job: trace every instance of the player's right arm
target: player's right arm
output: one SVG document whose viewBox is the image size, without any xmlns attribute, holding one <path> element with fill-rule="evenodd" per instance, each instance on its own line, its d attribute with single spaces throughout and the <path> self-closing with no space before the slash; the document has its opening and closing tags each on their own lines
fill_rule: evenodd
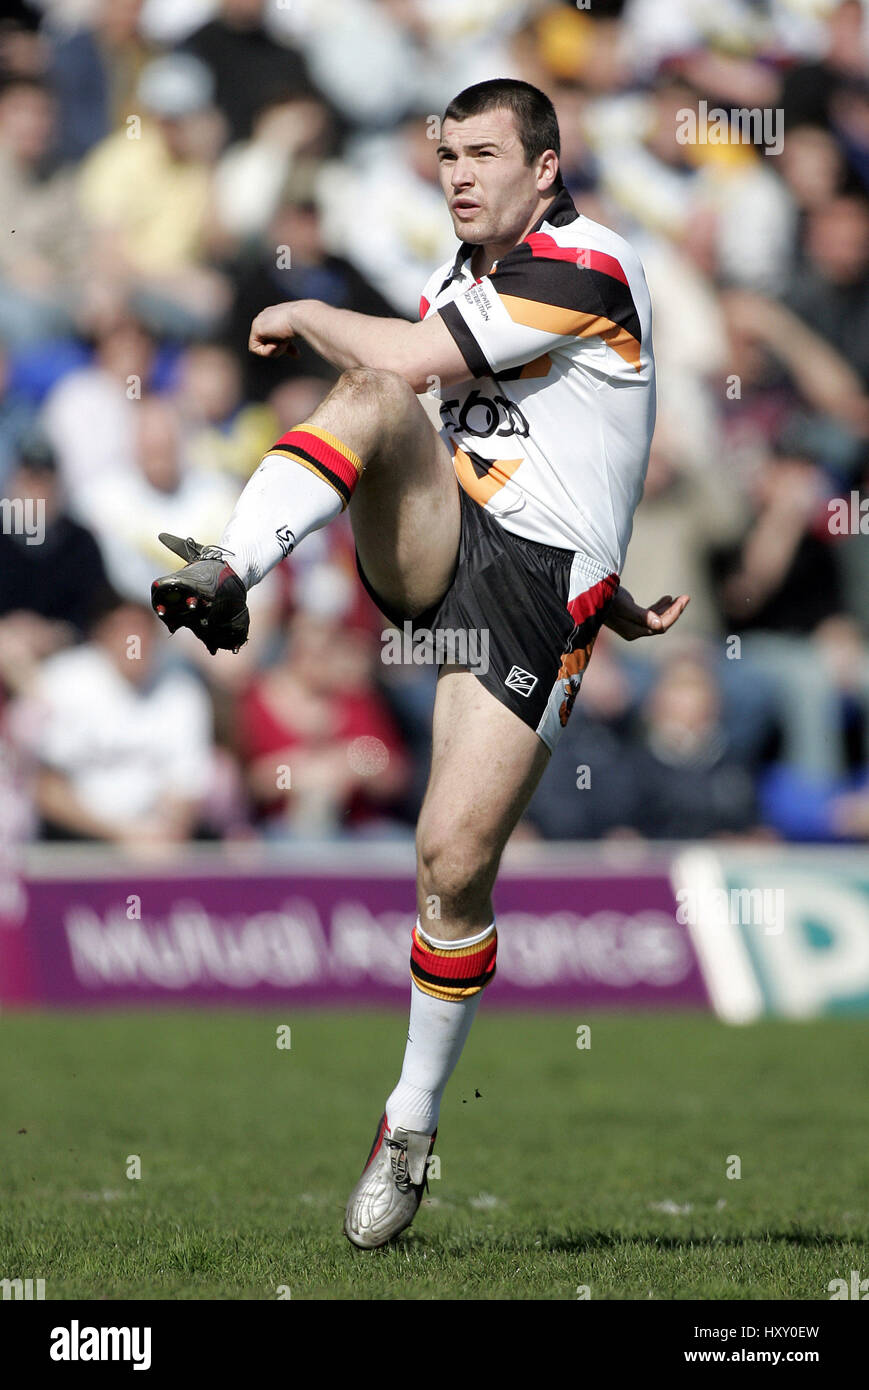
<svg viewBox="0 0 869 1390">
<path fill-rule="evenodd" d="M 250 352 L 266 358 L 294 352 L 293 339 L 301 337 L 320 355 L 341 371 L 362 367 L 392 371 L 403 377 L 419 394 L 429 388 L 431 377 L 437 377 L 442 385 L 450 386 L 466 380 L 469 374 L 465 359 L 439 314 L 431 314 L 422 322 L 414 323 L 394 318 L 380 318 L 334 307 L 317 300 L 302 300 L 271 306 L 263 311 L 253 320 L 249 342 Z"/>
</svg>

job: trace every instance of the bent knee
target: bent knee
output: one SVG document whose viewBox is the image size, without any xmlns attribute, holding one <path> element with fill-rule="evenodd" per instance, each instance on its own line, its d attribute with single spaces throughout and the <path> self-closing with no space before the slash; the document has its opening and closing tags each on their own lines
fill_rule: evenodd
<svg viewBox="0 0 869 1390">
<path fill-rule="evenodd" d="M 398 373 L 386 369 L 367 367 L 348 368 L 342 373 L 338 384 L 341 388 L 367 402 L 379 402 L 393 407 L 400 405 L 416 404 L 416 396 L 410 384 Z"/>
</svg>

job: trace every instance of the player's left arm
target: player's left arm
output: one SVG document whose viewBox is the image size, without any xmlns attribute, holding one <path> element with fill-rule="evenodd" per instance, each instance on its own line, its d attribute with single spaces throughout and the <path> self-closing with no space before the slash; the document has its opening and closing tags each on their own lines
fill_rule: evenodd
<svg viewBox="0 0 869 1390">
<path fill-rule="evenodd" d="M 294 339 L 302 338 L 320 355 L 340 370 L 363 367 L 392 371 L 403 377 L 418 394 L 431 388 L 433 376 L 445 387 L 467 380 L 469 374 L 465 358 L 438 313 L 421 322 L 412 323 L 399 319 L 375 317 L 337 308 L 317 300 L 301 300 L 270 306 L 253 320 L 249 342 L 250 352 L 265 358 L 294 353 Z"/>
<path fill-rule="evenodd" d="M 620 586 L 603 620 L 603 624 L 625 640 L 631 641 L 644 636 L 661 635 L 673 626 L 687 606 L 689 601 L 689 595 L 682 595 L 675 599 L 667 594 L 649 608 L 639 605 L 624 587 Z"/>
</svg>

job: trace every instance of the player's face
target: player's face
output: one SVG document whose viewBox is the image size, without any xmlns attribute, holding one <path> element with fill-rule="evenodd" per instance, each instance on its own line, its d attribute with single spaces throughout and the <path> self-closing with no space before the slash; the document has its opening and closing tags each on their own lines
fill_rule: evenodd
<svg viewBox="0 0 869 1390">
<path fill-rule="evenodd" d="M 441 185 L 449 207 L 456 234 L 462 241 L 477 245 L 496 245 L 518 240 L 527 228 L 541 196 L 552 182 L 554 171 L 547 165 L 545 155 L 529 166 L 510 110 L 493 110 L 461 122 L 446 120 L 443 124 L 438 154 Z"/>
</svg>

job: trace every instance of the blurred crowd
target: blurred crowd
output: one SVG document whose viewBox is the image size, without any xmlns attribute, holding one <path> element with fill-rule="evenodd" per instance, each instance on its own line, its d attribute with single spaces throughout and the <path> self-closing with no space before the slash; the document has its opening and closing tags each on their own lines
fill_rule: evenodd
<svg viewBox="0 0 869 1390">
<path fill-rule="evenodd" d="M 549 839 L 755 837 L 831 842 L 869 839 L 869 519 L 859 508 L 869 489 L 869 14 L 859 0 L 593 0 L 16 0 L 0 23 L 0 792 L 3 829 L 25 838 L 157 845 L 191 839 L 411 837 L 427 773 L 435 668 L 383 661 L 385 623 L 358 585 L 347 517 L 311 538 L 251 595 L 252 641 L 237 655 L 208 656 L 186 631 L 170 641 L 148 607 L 150 579 L 174 566 L 158 531 L 215 541 L 243 483 L 277 435 L 309 416 L 336 374 L 311 351 L 265 363 L 246 354 L 249 321 L 265 304 L 305 297 L 376 315 L 416 316 L 423 282 L 456 248 L 436 174 L 437 115 L 464 85 L 492 76 L 521 76 L 550 93 L 560 117 L 564 179 L 580 211 L 626 235 L 644 260 L 653 300 L 660 418 L 623 582 L 641 601 L 688 591 L 692 604 L 670 636 L 628 645 L 603 631 L 568 728 L 517 835 Z M 713 138 L 710 111 L 765 110 L 775 141 Z M 693 138 L 685 139 L 685 112 L 696 113 Z"/>
</svg>

